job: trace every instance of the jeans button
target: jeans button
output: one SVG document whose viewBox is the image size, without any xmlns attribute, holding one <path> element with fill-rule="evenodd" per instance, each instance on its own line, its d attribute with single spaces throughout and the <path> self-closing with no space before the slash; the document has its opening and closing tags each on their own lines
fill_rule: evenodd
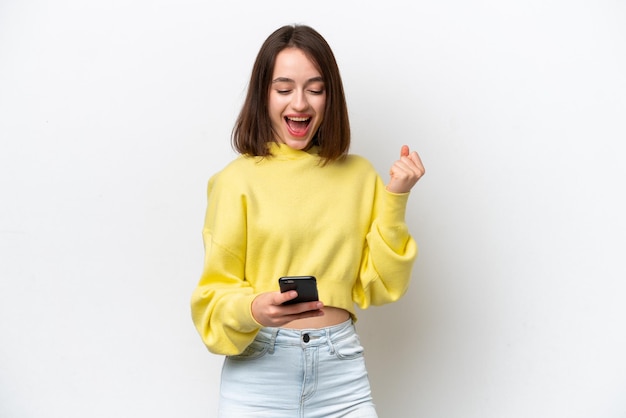
<svg viewBox="0 0 626 418">
<path fill-rule="evenodd" d="M 308 343 L 310 341 L 310 337 L 308 333 L 305 333 L 302 337 L 302 338 L 304 342 L 304 343 Z"/>
</svg>

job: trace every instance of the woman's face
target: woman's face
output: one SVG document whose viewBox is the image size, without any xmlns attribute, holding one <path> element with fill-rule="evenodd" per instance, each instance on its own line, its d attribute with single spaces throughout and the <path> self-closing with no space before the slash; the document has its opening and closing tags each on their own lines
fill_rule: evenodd
<svg viewBox="0 0 626 418">
<path fill-rule="evenodd" d="M 285 144 L 294 149 L 304 150 L 308 148 L 323 119 L 326 99 L 326 93 L 323 79 L 319 71 L 314 64 L 299 48 L 286 48 L 277 55 L 269 95 L 269 113 L 275 138 L 277 142 Z"/>
</svg>

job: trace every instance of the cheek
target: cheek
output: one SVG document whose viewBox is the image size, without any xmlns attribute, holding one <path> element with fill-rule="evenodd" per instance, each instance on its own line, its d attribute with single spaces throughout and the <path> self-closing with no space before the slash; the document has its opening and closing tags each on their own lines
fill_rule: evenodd
<svg viewBox="0 0 626 418">
<path fill-rule="evenodd" d="M 276 113 L 280 113 L 280 111 L 283 107 L 282 105 L 281 96 L 278 95 L 273 92 L 271 92 L 268 97 L 268 110 L 272 116 Z"/>
<path fill-rule="evenodd" d="M 269 117 L 273 124 L 279 123 L 282 119 L 282 115 L 281 108 L 274 103 L 270 102 L 268 108 Z"/>
<path fill-rule="evenodd" d="M 325 110 L 326 100 L 325 95 L 324 97 L 320 97 L 318 101 L 316 102 L 314 106 L 318 115 L 318 116 L 323 117 Z"/>
<path fill-rule="evenodd" d="M 319 126 L 322 122 L 324 118 L 325 112 L 325 105 L 326 101 L 323 99 L 316 103 L 315 107 L 318 121 L 317 125 Z"/>
</svg>

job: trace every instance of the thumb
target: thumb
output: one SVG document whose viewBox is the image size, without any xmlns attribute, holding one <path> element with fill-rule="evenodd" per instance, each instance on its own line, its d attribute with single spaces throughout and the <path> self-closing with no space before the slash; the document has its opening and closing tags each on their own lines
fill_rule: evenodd
<svg viewBox="0 0 626 418">
<path fill-rule="evenodd" d="M 400 157 L 408 156 L 409 154 L 409 147 L 407 145 L 403 145 L 401 149 Z"/>
</svg>

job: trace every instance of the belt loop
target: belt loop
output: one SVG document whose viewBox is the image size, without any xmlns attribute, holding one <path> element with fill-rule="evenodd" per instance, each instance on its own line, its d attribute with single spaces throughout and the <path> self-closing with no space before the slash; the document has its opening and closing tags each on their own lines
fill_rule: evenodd
<svg viewBox="0 0 626 418">
<path fill-rule="evenodd" d="M 328 344 L 330 350 L 330 354 L 333 355 L 335 354 L 335 349 L 332 341 L 330 329 L 328 328 L 326 328 L 326 336 Z"/>
<path fill-rule="evenodd" d="M 279 329 L 280 328 L 274 328 L 272 329 L 271 330 L 271 336 L 269 344 L 269 354 L 273 354 L 274 352 L 275 345 L 277 336 Z"/>
</svg>

